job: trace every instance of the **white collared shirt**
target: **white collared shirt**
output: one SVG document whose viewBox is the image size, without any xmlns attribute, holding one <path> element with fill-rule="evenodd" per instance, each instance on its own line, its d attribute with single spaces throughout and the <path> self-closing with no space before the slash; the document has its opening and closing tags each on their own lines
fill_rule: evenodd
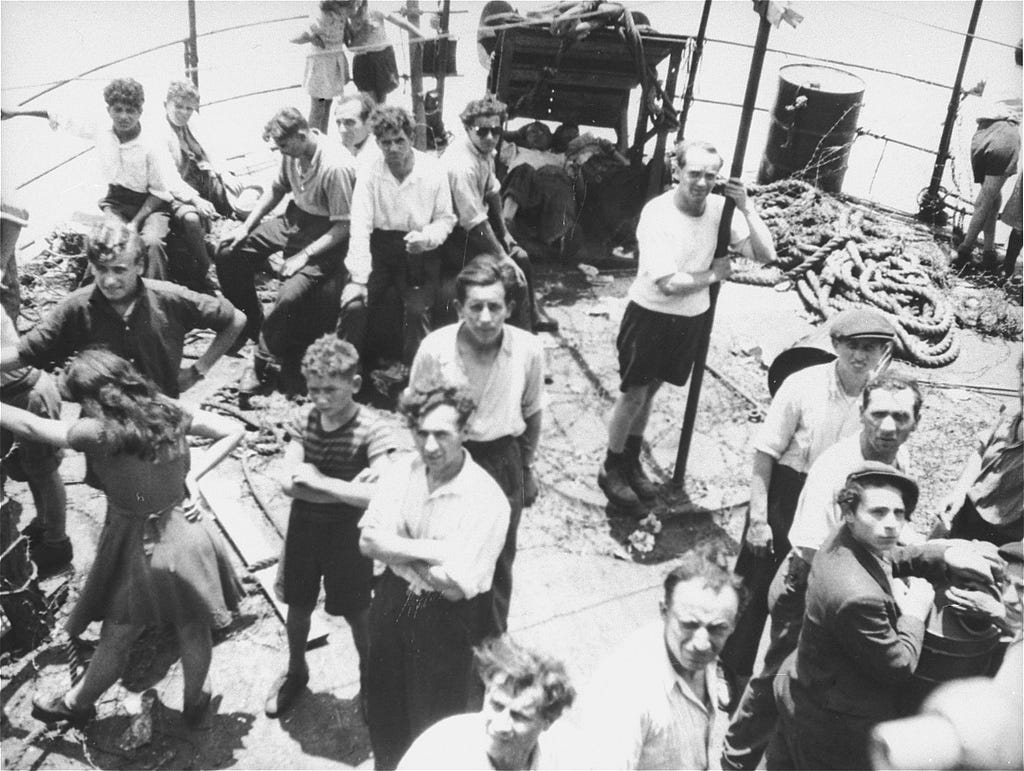
<svg viewBox="0 0 1024 771">
<path fill-rule="evenodd" d="M 506 323 L 503 328 L 501 348 L 483 384 L 470 381 L 458 349 L 457 335 L 462 326 L 460 322 L 432 331 L 422 342 L 415 356 L 410 373 L 410 384 L 440 376 L 445 382 L 467 386 L 477 406 L 468 423 L 468 438 L 474 441 L 489 441 L 505 436 L 520 436 L 526 428 L 525 420 L 543 409 L 544 350 L 539 338 Z"/>
<path fill-rule="evenodd" d="M 137 137 L 122 143 L 114 132 L 111 119 L 104 113 L 93 118 L 59 113 L 50 111 L 50 125 L 53 130 L 60 130 L 94 142 L 104 184 L 118 185 L 140 193 L 149 193 L 169 201 L 168 179 L 172 174 L 169 154 L 157 135 L 143 127 Z M 172 176 L 178 176 L 175 168 Z"/>
<path fill-rule="evenodd" d="M 707 769 L 716 712 L 707 691 L 716 681 L 716 666 L 713 661 L 705 671 L 705 694 L 696 694 L 669 662 L 664 635 L 664 623 L 659 621 L 646 626 L 635 633 L 603 664 L 581 700 L 584 739 L 593 750 L 593 768 L 624 769 Z"/>
<path fill-rule="evenodd" d="M 414 166 L 405 179 L 399 182 L 389 169 L 382 154 L 370 164 L 360 168 L 352 203 L 351 234 L 346 266 L 354 282 L 365 284 L 371 269 L 370 236 L 374 229 L 410 232 L 419 231 L 425 238 L 425 245 L 428 250 L 439 247 L 453 230 L 455 219 L 447 176 L 438 159 L 414 149 Z"/>
<path fill-rule="evenodd" d="M 425 465 L 417 453 L 397 458 L 382 475 L 367 509 L 359 524 L 360 529 L 379 529 L 409 538 L 439 540 L 450 544 L 450 557 L 440 566 L 459 588 L 467 600 L 490 590 L 496 561 L 505 541 L 510 515 L 509 503 L 497 482 L 464 451 L 464 463 L 458 474 L 432 492 L 428 490 Z M 388 564 L 390 570 L 407 581 L 415 594 L 433 590 L 405 564 Z"/>
<path fill-rule="evenodd" d="M 806 472 L 826 448 L 859 430 L 861 395 L 847 396 L 838 380 L 836 370 L 837 365 L 833 362 L 809 367 L 790 375 L 775 394 L 762 427 L 755 439 L 752 447 L 769 455 L 797 472 Z"/>
</svg>

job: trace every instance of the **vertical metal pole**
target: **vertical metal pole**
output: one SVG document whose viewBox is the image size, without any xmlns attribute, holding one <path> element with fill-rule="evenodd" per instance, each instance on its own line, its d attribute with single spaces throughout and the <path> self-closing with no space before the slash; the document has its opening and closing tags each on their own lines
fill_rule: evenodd
<svg viewBox="0 0 1024 771">
<path fill-rule="evenodd" d="M 436 42 L 435 54 L 438 60 L 437 66 L 436 89 L 438 100 L 438 109 L 443 112 L 445 89 L 445 81 L 447 73 L 449 54 L 449 40 L 448 36 L 450 23 L 450 14 L 451 4 L 450 0 L 442 0 L 438 27 L 439 37 Z"/>
<path fill-rule="evenodd" d="M 414 144 L 417 149 L 426 150 L 426 125 L 423 88 L 423 74 L 422 65 L 423 45 L 410 35 L 410 72 L 411 96 L 415 125 L 415 135 Z M 407 19 L 414 26 L 419 27 L 420 15 L 420 8 L 418 0 L 407 0 Z"/>
<path fill-rule="evenodd" d="M 197 30 L 196 25 L 196 7 L 195 0 L 188 0 L 189 34 L 188 42 L 186 44 L 186 65 L 189 76 L 194 86 L 198 89 L 199 85 L 198 64 Z"/>
<path fill-rule="evenodd" d="M 708 22 L 712 0 L 705 0 L 696 38 L 693 54 L 691 58 L 686 89 L 679 119 L 679 126 L 676 139 L 677 143 L 683 139 L 686 124 L 690 107 L 693 101 L 693 91 L 705 41 Z"/>
<path fill-rule="evenodd" d="M 952 135 L 953 127 L 960 104 L 963 78 L 971 49 L 982 5 L 982 0 L 975 0 L 964 42 L 958 69 L 951 93 L 945 121 L 928 190 L 919 214 L 932 218 L 938 213 L 937 204 L 938 191 L 941 185 Z"/>
<path fill-rule="evenodd" d="M 673 483 L 678 489 L 683 485 L 710 340 L 720 283 L 714 283 L 709 288 L 710 306 L 707 312 L 705 328 L 696 353 L 691 377 L 673 477 Z M 737 178 L 742 174 L 744 159 L 771 25 L 764 16 L 764 3 L 754 3 L 760 19 L 750 67 L 730 173 L 730 177 Z M 715 255 L 717 257 L 725 255 L 728 247 L 734 203 L 727 197 L 722 216 Z"/>
</svg>

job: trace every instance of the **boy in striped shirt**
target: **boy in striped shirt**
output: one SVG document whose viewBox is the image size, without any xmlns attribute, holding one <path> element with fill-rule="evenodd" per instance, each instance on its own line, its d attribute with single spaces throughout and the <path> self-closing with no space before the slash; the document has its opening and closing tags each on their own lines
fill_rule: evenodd
<svg viewBox="0 0 1024 771">
<path fill-rule="evenodd" d="M 282 485 L 284 492 L 293 498 L 278 585 L 282 599 L 288 606 L 286 625 L 289 648 L 288 670 L 275 681 L 265 704 L 266 715 L 274 718 L 288 709 L 310 679 L 305 653 L 311 618 L 323 580 L 326 613 L 343 616 L 349 624 L 360 661 L 360 674 L 364 669 L 368 644 L 368 611 L 371 594 L 372 561 L 360 554 L 358 522 L 371 497 L 374 485 L 366 479 L 375 478 L 398 446 L 392 429 L 373 412 L 353 402 L 361 384 L 358 353 L 350 343 L 327 334 L 310 345 L 301 363 L 311 405 L 290 427 Z"/>
</svg>

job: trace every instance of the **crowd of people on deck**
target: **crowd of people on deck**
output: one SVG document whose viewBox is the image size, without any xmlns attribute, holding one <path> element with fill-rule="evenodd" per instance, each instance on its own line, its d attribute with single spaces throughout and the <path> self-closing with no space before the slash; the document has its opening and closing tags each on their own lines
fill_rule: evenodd
<svg viewBox="0 0 1024 771">
<path fill-rule="evenodd" d="M 40 575 L 54 574 L 73 562 L 60 464 L 64 447 L 85 454 L 87 482 L 105 493 L 108 511 L 96 554 L 65 629 L 73 639 L 101 620 L 100 640 L 81 680 L 65 693 L 36 693 L 31 714 L 43 723 L 84 725 L 96 716 L 96 701 L 119 679 L 130 647 L 146 626 L 173 625 L 180 641 L 183 674 L 182 721 L 195 728 L 209 718 L 213 629 L 228 624 L 243 592 L 219 533 L 200 505 L 199 480 L 243 441 L 243 425 L 180 400 L 221 358 L 254 344 L 239 384 L 240 400 L 275 389 L 296 398 L 279 484 L 292 503 L 275 589 L 287 606 L 288 661 L 270 686 L 263 711 L 271 718 L 286 716 L 311 681 L 305 646 L 322 590 L 325 612 L 347 620 L 359 661 L 361 707 L 377 768 L 675 768 L 782 769 L 923 767 L 942 738 L 950 767 L 983 768 L 997 760 L 1021 767 L 1021 723 L 998 718 L 1021 713 L 1024 465 L 1021 402 L 1003 410 L 976 445 L 928 539 L 910 523 L 924 484 L 904 444 L 925 415 L 918 383 L 890 366 L 896 332 L 883 313 L 859 307 L 831 319 L 832 357 L 785 378 L 753 443 L 749 509 L 736 564 L 719 548 L 695 545 L 667 572 L 659 611 L 604 661 L 588 683 L 572 684 L 564 664 L 508 635 L 520 517 L 541 493 L 534 471 L 543 431 L 545 361 L 530 260 L 509 225 L 556 140 L 561 151 L 576 130 L 526 127 L 517 165 L 527 167 L 505 197 L 494 164 L 509 112 L 492 94 L 468 103 L 460 113 L 464 131 L 441 156 L 414 148 L 415 124 L 406 109 L 381 103 L 393 86 L 394 53 L 379 43 L 384 18 L 359 2 L 323 2 L 322 15 L 296 41 L 314 46 L 306 69 L 312 114 L 285 106 L 268 119 L 262 135 L 281 155 L 278 173 L 248 208 L 239 199 L 247 185 L 208 152 L 190 124 L 200 95 L 189 81 L 170 84 L 161 117 L 143 122 L 144 89 L 128 77 L 105 88 L 107 118 L 91 122 L 49 111 L 5 111 L 4 118 L 30 114 L 94 140 L 107 193 L 99 203 L 106 219 L 86 239 L 91 284 L 74 290 L 20 336 L 15 327 L 20 304 L 15 245 L 29 214 L 3 201 L 2 318 L 3 473 L 27 480 L 36 516 L 23 530 Z M 707 141 L 686 141 L 674 149 L 675 184 L 645 205 L 639 220 L 637 270 L 616 342 L 621 381 L 596 482 L 616 511 L 642 515 L 662 490 L 644 469 L 645 429 L 661 384 L 686 385 L 707 323 L 711 286 L 730 277 L 730 257 L 718 249 L 720 222 L 729 215 L 728 250 L 765 263 L 775 257 L 772 237 L 740 181 L 721 179 L 722 155 Z M 939 690 L 928 697 L 916 674 L 938 613 L 958 616 L 994 636 L 973 707 L 993 719 L 968 721 Z M 407 386 L 397 402 L 410 436 L 364 404 L 363 372 L 394 365 Z M 277 253 L 277 295 L 268 313 L 256 289 Z M 186 360 L 185 339 L 194 329 L 214 332 L 200 356 Z M 364 46 L 352 67 L 359 94 L 338 91 L 349 78 L 344 47 Z M 719 760 L 714 725 L 720 710 L 730 717 Z M 905 725 L 935 732 L 935 743 L 907 741 Z M 1005 723 L 1005 734 L 982 742 L 972 731 Z M 214 242 L 208 230 L 216 217 L 235 220 Z M 80 404 L 77 418 L 62 417 L 62 400 Z M 341 141 L 323 130 L 333 110 Z M 180 249 L 163 248 L 169 229 L 178 234 Z M 211 442 L 190 454 L 189 434 Z M 898 722 L 920 710 L 926 722 Z"/>
</svg>

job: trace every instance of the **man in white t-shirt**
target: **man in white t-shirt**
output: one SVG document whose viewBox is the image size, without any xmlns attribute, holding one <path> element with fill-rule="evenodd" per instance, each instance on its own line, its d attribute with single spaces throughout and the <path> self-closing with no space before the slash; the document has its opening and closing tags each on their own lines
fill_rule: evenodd
<svg viewBox="0 0 1024 771">
<path fill-rule="evenodd" d="M 639 454 L 653 398 L 664 381 L 681 387 L 688 379 L 709 306 L 709 286 L 730 276 L 730 263 L 727 255 L 715 259 L 718 229 L 726 199 L 710 195 L 724 161 L 710 143 L 694 141 L 680 144 L 674 152 L 680 180 L 676 187 L 649 201 L 642 211 L 637 230 L 639 249 L 639 273 L 629 291 L 629 303 L 622 320 L 617 342 L 621 381 L 620 392 L 609 422 L 609 448 L 597 482 L 613 504 L 632 511 L 656 495 L 656 487 L 640 467 Z M 739 215 L 731 223 L 730 249 L 765 263 L 776 257 L 769 230 L 755 211 L 740 181 L 724 181 L 724 194 L 734 200 Z"/>
</svg>

